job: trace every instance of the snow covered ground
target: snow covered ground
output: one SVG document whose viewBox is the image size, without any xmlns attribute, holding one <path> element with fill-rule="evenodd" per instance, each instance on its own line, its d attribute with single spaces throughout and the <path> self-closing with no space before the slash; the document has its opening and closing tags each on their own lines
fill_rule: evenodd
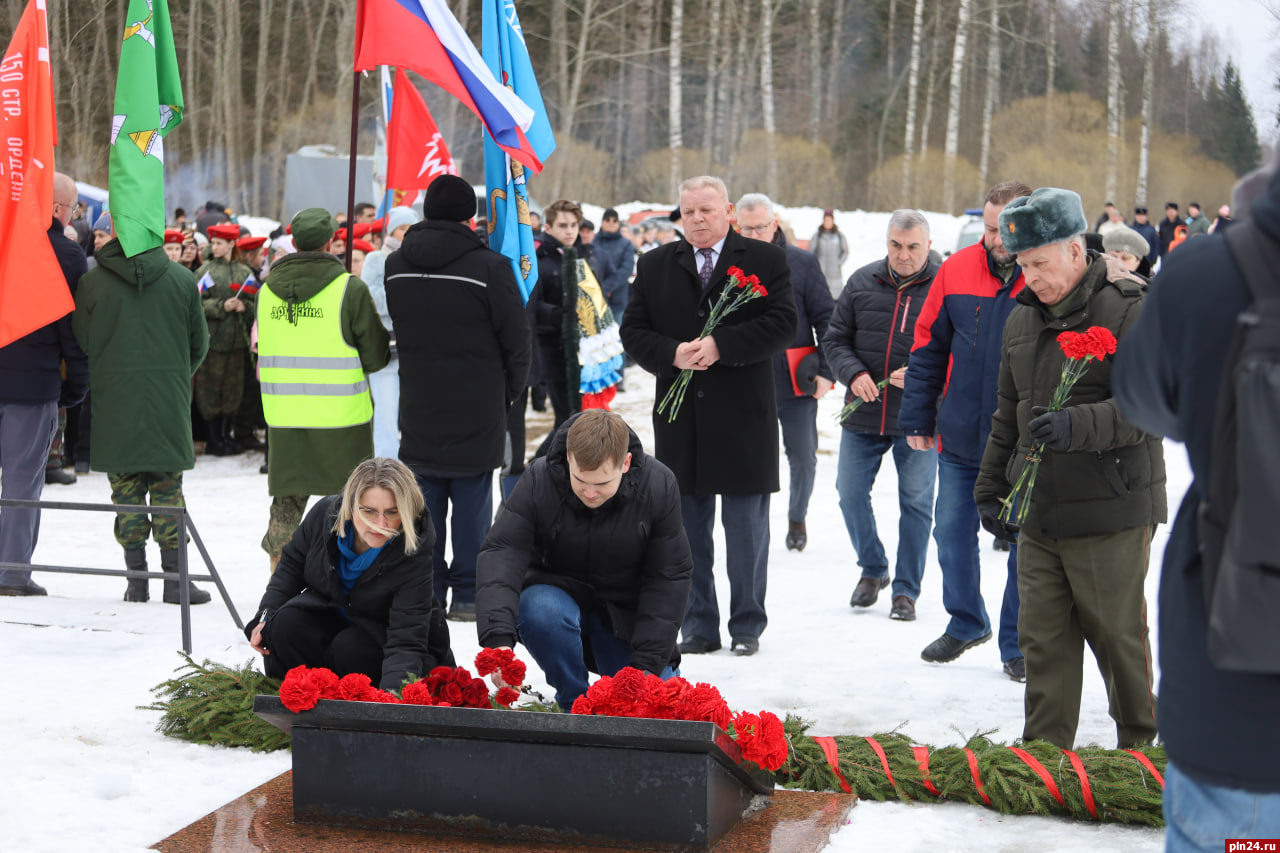
<svg viewBox="0 0 1280 853">
<path fill-rule="evenodd" d="M 194 746 L 156 734 L 157 713 L 137 709 L 153 700 L 150 690 L 180 666 L 179 608 L 160 603 L 157 581 L 149 605 L 124 604 L 122 578 L 42 574 L 35 578 L 51 590 L 48 599 L 0 598 L 0 648 L 4 648 L 4 698 L 0 705 L 0 850 L 23 853 L 140 851 L 290 767 L 288 752 L 257 756 L 245 750 Z M 1004 677 L 994 641 L 947 665 L 926 664 L 918 655 L 948 622 L 940 600 L 940 576 L 932 546 L 915 623 L 889 621 L 887 594 L 871 609 L 855 611 L 846 603 L 859 574 L 837 504 L 835 489 L 839 394 L 833 393 L 820 403 L 818 474 L 808 520 L 809 546 L 800 554 L 785 551 L 786 490 L 771 501 L 770 624 L 755 658 L 737 658 L 726 652 L 685 658 L 683 675 L 719 685 L 733 708 L 796 714 L 812 722 L 814 734 L 869 734 L 899 728 L 924 744 L 953 745 L 980 731 L 1006 743 L 1021 735 L 1023 687 Z M 1009 817 L 963 804 L 930 805 L 863 802 L 831 839 L 832 851 L 1161 851 L 1161 831 L 1034 817 Z M 257 453 L 225 458 L 202 457 L 184 479 L 188 506 L 242 617 L 253 613 L 268 579 L 267 558 L 259 547 L 270 504 Z M 35 562 L 117 568 L 123 566 L 107 515 L 47 510 Z M 256 656 L 215 595 L 214 603 L 193 609 L 194 656 L 236 665 Z M 1115 743 L 1101 680 L 1088 655 L 1078 745 Z M 634 367 L 616 407 L 651 447 L 652 378 Z M 846 272 L 884 252 L 884 214 L 856 213 L 840 223 L 855 247 Z M 896 482 L 891 460 L 883 467 L 873 495 L 887 552 L 896 549 Z M 71 486 L 47 487 L 47 499 L 108 503 L 106 475 L 93 473 Z M 984 596 L 995 618 L 1005 579 L 1003 559 L 983 537 Z M 1181 446 L 1166 446 L 1170 506 L 1176 506 L 1191 476 Z M 450 623 L 457 660 L 468 664 L 479 650 L 472 625 Z M 1159 567 L 1168 532 L 1164 526 L 1156 534 L 1147 586 L 1152 626 Z M 935 239 L 946 249 L 943 228 L 960 220 L 947 217 L 935 226 Z M 530 447 L 540 440 L 536 425 L 547 421 L 530 418 Z M 817 225 L 795 216 L 799 234 Z M 532 665 L 535 686 L 550 694 Z M 727 603 L 728 591 L 721 575 L 720 596 Z"/>
</svg>

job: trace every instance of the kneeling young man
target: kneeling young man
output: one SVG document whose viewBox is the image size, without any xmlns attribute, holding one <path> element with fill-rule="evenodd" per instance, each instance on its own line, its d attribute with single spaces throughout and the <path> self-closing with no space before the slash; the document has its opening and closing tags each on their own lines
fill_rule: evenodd
<svg viewBox="0 0 1280 853">
<path fill-rule="evenodd" d="M 679 673 L 677 640 L 690 589 L 693 562 L 682 521 L 679 489 L 674 474 L 645 450 L 619 414 L 591 409 L 572 417 L 553 436 L 547 454 L 529 466 L 495 521 L 477 560 L 477 606 L 479 642 L 486 648 L 509 648 L 521 641 L 556 691 L 556 702 L 565 710 L 588 688 L 588 671 L 610 676 L 628 665 L 666 678 Z"/>
</svg>

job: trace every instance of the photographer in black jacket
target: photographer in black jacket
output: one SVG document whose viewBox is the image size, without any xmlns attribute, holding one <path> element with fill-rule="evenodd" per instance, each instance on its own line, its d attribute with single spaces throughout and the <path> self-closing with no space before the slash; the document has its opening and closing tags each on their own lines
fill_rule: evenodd
<svg viewBox="0 0 1280 853">
<path fill-rule="evenodd" d="M 666 678 L 677 674 L 680 658 L 676 643 L 690 588 L 693 561 L 682 522 L 679 489 L 673 472 L 646 452 L 621 416 L 594 408 L 571 418 L 554 434 L 547 454 L 530 464 L 495 521 L 477 561 L 477 607 L 479 642 L 487 648 L 509 648 L 522 641 L 556 692 L 556 701 L 566 711 L 587 688 L 589 670 L 610 676 L 628 665 Z"/>
</svg>

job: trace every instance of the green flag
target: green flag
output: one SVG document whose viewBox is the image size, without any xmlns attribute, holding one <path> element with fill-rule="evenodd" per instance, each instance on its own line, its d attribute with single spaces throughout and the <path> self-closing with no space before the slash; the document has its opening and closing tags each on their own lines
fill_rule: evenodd
<svg viewBox="0 0 1280 853">
<path fill-rule="evenodd" d="M 115 230 L 127 258 L 162 245 L 165 222 L 163 137 L 182 121 L 183 100 L 176 56 L 166 0 L 129 0 L 114 102 L 109 165 L 109 205 Z"/>
</svg>

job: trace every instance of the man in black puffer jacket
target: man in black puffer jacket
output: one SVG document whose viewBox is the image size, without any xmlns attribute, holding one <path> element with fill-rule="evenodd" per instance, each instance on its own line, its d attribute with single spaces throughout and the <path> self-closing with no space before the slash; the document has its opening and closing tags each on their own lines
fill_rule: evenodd
<svg viewBox="0 0 1280 853">
<path fill-rule="evenodd" d="M 682 519 L 679 487 L 671 470 L 644 451 L 639 440 L 618 414 L 592 409 L 570 418 L 553 436 L 548 453 L 531 464 L 499 514 L 478 558 L 478 640 L 486 648 L 509 648 L 523 641 L 555 690 L 557 703 L 566 710 L 587 690 L 589 670 L 610 676 L 628 665 L 665 678 L 678 673 L 677 639 L 690 590 L 692 558 Z"/>
<path fill-rule="evenodd" d="M 884 454 L 892 450 L 898 477 L 900 516 L 890 618 L 914 621 L 928 544 L 937 467 L 937 450 L 913 451 L 897 421 L 915 326 L 940 266 L 928 257 L 931 244 L 928 220 L 916 210 L 902 209 L 892 213 L 886 236 L 888 255 L 853 272 L 841 295 L 821 345 L 836 379 L 849 388 L 845 404 L 859 398 L 862 402 L 844 419 L 837 475 L 840 508 L 862 573 L 849 603 L 854 607 L 870 607 L 889 583 L 888 558 L 877 531 L 870 494 Z"/>
<path fill-rule="evenodd" d="M 467 622 L 475 619 L 475 558 L 492 522 L 492 470 L 503 465 L 508 409 L 524 390 L 530 362 L 530 328 L 509 260 L 486 248 L 466 223 L 475 213 L 475 197 L 471 186 L 457 176 L 441 176 L 430 184 L 424 208 L 427 219 L 406 231 L 400 250 L 387 257 L 384 281 L 388 311 L 393 323 L 400 362 L 400 458 L 413 471 L 424 494 L 435 527 L 434 592 L 443 605 L 449 588 L 454 590 L 448 618 Z M 452 501 L 453 562 L 445 562 L 446 523 Z"/>
</svg>

